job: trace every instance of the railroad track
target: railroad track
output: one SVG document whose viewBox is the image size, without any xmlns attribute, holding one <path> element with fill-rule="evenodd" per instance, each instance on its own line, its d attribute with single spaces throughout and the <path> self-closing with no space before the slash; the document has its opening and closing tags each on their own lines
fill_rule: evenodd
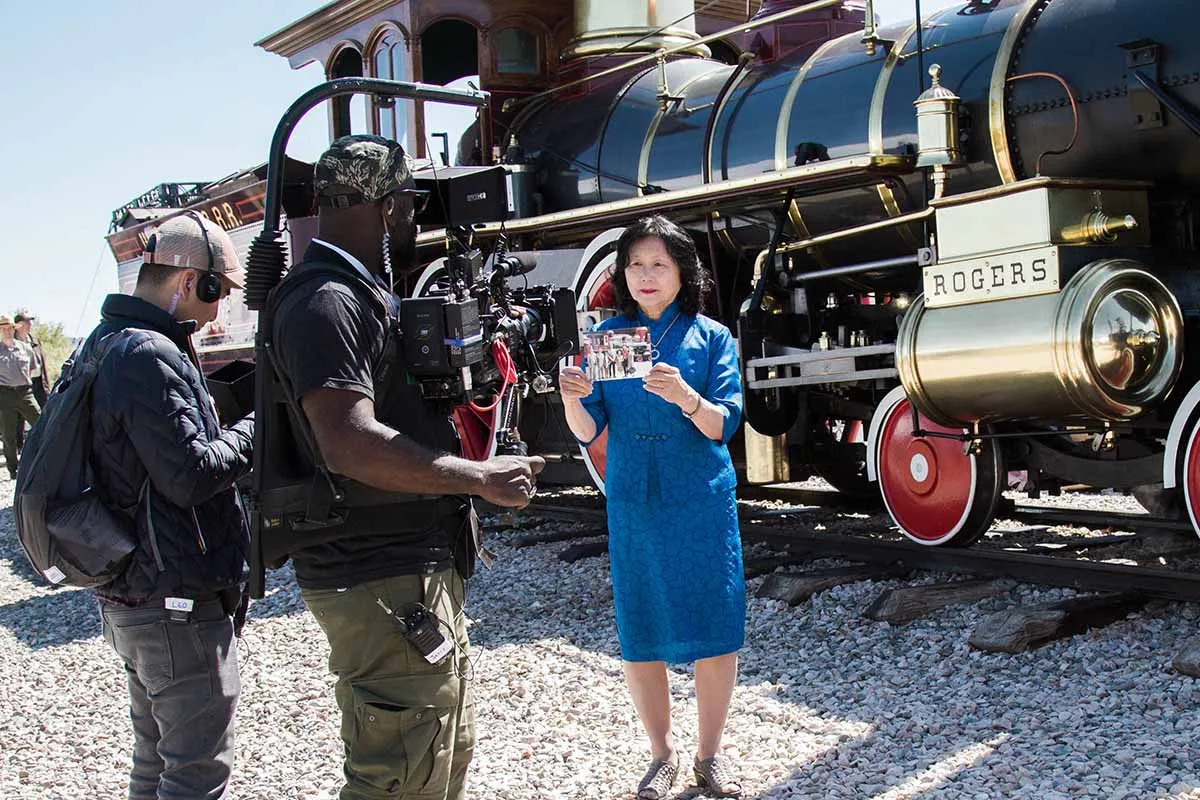
<svg viewBox="0 0 1200 800">
<path fill-rule="evenodd" d="M 783 499 L 797 504 L 767 509 L 744 506 L 740 515 L 743 537 L 748 541 L 760 541 L 783 550 L 775 561 L 759 558 L 753 570 L 767 573 L 775 567 L 829 556 L 879 567 L 889 574 L 899 571 L 928 570 L 1070 588 L 1088 592 L 1121 593 L 1138 597 L 1200 602 L 1200 572 L 1081 558 L 1079 554 L 1139 540 L 1141 534 L 1167 531 L 1182 534 L 1172 553 L 1193 552 L 1200 559 L 1200 542 L 1195 541 L 1186 522 L 1136 514 L 1053 508 L 1016 504 L 1000 513 L 1002 518 L 1031 521 L 1047 527 L 1067 524 L 1088 528 L 1113 529 L 1132 533 L 1055 541 L 1004 549 L 998 547 L 944 548 L 922 546 L 905 540 L 823 531 L 804 520 L 815 510 L 849 508 L 862 513 L 879 512 L 829 492 L 790 489 L 783 492 L 753 491 L 753 499 Z M 539 496 L 529 508 L 510 517 L 514 520 L 531 517 L 585 523 L 578 529 L 524 537 L 523 544 L 604 536 L 604 505 L 602 498 Z M 570 547 L 563 555 L 569 560 L 605 551 L 604 541 L 592 541 Z M 892 527 L 885 516 L 876 527 Z M 857 520 L 859 527 L 872 524 L 870 520 Z"/>
</svg>

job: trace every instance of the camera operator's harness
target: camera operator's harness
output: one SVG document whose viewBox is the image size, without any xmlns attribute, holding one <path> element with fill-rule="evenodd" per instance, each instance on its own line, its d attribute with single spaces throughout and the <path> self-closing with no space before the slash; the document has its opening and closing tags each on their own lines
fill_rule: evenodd
<svg viewBox="0 0 1200 800">
<path fill-rule="evenodd" d="M 264 567 L 281 565 L 293 551 L 349 536 L 396 530 L 398 505 L 404 505 L 413 526 L 440 524 L 449 518 L 455 526 L 455 562 L 465 577 L 471 572 L 479 542 L 476 527 L 460 513 L 470 502 L 457 496 L 386 492 L 333 473 L 326 464 L 311 427 L 273 345 L 273 317 L 284 296 L 319 278 L 331 278 L 349 287 L 384 326 L 383 346 L 372 368 L 372 380 L 378 392 L 377 409 L 387 408 L 403 389 L 399 383 L 405 379 L 399 352 L 401 339 L 397 319 L 376 285 L 349 269 L 322 261 L 309 261 L 294 268 L 274 290 L 260 317 L 259 331 L 269 373 L 268 396 L 263 399 L 264 417 L 257 424 L 267 426 L 267 447 L 261 462 L 263 485 L 258 497 L 258 519 L 251 554 L 251 579 L 260 578 Z M 286 409 L 287 422 L 312 465 L 311 475 L 285 476 L 279 466 L 284 421 L 277 412 L 281 403 Z"/>
<path fill-rule="evenodd" d="M 366 92 L 389 102 L 395 97 L 485 108 L 491 96 L 484 92 L 360 77 L 335 79 L 308 90 L 290 105 L 277 125 L 271 143 L 267 169 L 262 230 L 251 244 L 246 261 L 245 303 L 249 309 L 261 312 L 255 350 L 259 368 L 255 381 L 257 414 L 253 484 L 256 507 L 251 535 L 249 595 L 261 598 L 265 591 L 264 533 L 271 532 L 273 540 L 283 535 L 284 514 L 302 514 L 302 521 L 314 527 L 334 517 L 335 506 L 357 505 L 362 490 L 373 495 L 374 504 L 380 503 L 379 493 L 358 485 L 344 487 L 328 470 L 298 402 L 281 372 L 270 339 L 271 315 L 267 308 L 269 298 L 279 286 L 286 267 L 286 246 L 280 224 L 283 205 L 286 146 L 293 130 L 308 111 L 329 98 Z M 297 480 L 277 469 L 294 453 L 279 452 L 285 443 L 270 440 L 284 423 L 277 406 L 281 397 L 303 443 L 308 449 L 315 468 L 313 474 Z M 294 548 L 282 548 L 273 561 Z M 390 314 L 386 331 L 392 331 Z"/>
</svg>

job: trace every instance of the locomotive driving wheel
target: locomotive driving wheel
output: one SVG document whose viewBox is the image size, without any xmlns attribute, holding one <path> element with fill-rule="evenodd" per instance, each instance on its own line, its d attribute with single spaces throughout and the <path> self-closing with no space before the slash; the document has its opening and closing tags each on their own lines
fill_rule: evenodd
<svg viewBox="0 0 1200 800">
<path fill-rule="evenodd" d="M 956 438 L 915 435 L 913 409 L 902 388 L 897 388 L 886 397 L 877 410 L 872 428 L 876 471 L 884 504 L 904 535 L 918 544 L 933 546 L 968 546 L 980 538 L 988 529 L 994 518 L 1003 490 L 1005 477 L 999 447 L 994 440 L 984 439 L 978 453 L 964 453 L 963 442 Z M 939 425 L 919 415 L 920 430 L 960 436 L 964 431 Z"/>
<path fill-rule="evenodd" d="M 604 232 L 593 239 L 586 248 L 573 282 L 578 312 L 584 325 L 591 325 L 616 312 L 611 281 L 616 261 L 616 244 L 625 228 L 614 228 Z M 608 432 L 606 428 L 593 442 L 580 448 L 584 462 L 596 486 L 604 494 L 607 457 Z M 582 355 L 565 358 L 563 363 L 581 367 Z"/>
<path fill-rule="evenodd" d="M 1193 531 L 1200 535 L 1200 418 L 1192 423 L 1186 437 L 1181 483 L 1183 490 L 1185 507 L 1189 518 L 1193 527 Z"/>
</svg>

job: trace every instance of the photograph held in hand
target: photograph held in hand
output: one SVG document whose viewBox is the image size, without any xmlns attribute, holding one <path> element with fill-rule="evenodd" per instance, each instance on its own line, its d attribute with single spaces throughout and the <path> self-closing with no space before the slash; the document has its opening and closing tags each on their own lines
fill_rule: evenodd
<svg viewBox="0 0 1200 800">
<path fill-rule="evenodd" d="M 581 332 L 581 347 L 583 355 L 583 367 L 588 378 L 594 381 L 615 380 L 646 377 L 650 372 L 654 354 L 647 327 L 637 327 L 601 331 Z"/>
</svg>

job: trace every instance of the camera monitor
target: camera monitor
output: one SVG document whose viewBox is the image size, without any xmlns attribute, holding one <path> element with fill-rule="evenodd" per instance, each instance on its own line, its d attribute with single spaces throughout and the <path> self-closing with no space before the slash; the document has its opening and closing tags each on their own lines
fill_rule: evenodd
<svg viewBox="0 0 1200 800">
<path fill-rule="evenodd" d="M 430 191 L 429 200 L 424 211 L 415 219 L 416 223 L 424 227 L 462 226 L 467 227 L 482 223 L 500 222 L 506 220 L 509 214 L 509 199 L 507 174 L 503 166 L 486 167 L 448 167 L 422 170 L 412 173 L 418 188 Z"/>
</svg>

